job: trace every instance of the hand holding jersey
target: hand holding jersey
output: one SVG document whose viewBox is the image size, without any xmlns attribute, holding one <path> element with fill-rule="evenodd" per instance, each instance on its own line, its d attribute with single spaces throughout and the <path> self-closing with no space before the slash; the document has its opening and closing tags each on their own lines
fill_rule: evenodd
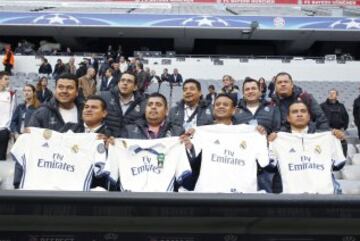
<svg viewBox="0 0 360 241">
<path fill-rule="evenodd" d="M 23 172 L 22 174 L 20 188 L 30 190 L 60 190 L 83 191 L 88 191 L 90 187 L 92 176 L 107 175 L 102 171 L 106 161 L 106 150 L 102 141 L 97 139 L 97 134 L 91 133 L 75 134 L 71 132 L 65 133 L 61 133 L 46 129 L 34 128 L 30 128 L 31 133 L 22 134 L 12 148 L 11 153 L 14 159 L 22 168 Z"/>
</svg>

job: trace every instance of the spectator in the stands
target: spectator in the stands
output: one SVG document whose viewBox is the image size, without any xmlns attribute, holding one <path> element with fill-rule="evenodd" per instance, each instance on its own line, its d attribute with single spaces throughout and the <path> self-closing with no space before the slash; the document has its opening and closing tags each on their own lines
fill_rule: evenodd
<svg viewBox="0 0 360 241">
<path fill-rule="evenodd" d="M 221 92 L 229 95 L 234 99 L 237 104 L 238 102 L 238 95 L 239 91 L 238 87 L 237 90 L 234 85 L 235 83 L 235 81 L 232 76 L 228 75 L 224 75 L 222 79 L 223 85 L 223 89 L 222 87 Z"/>
<path fill-rule="evenodd" d="M 266 96 L 267 88 L 266 82 L 264 78 L 262 77 L 260 77 L 259 80 L 260 88 L 261 96 L 261 100 L 264 100 Z"/>
<path fill-rule="evenodd" d="M 90 66 L 93 67 L 97 75 L 99 68 L 99 62 L 97 58 L 96 59 L 96 54 L 92 54 L 92 56 L 90 60 Z"/>
<path fill-rule="evenodd" d="M 36 94 L 37 98 L 40 102 L 41 103 L 49 101 L 53 96 L 53 95 L 52 91 L 48 88 L 48 78 L 44 76 L 40 78 L 36 86 Z"/>
<path fill-rule="evenodd" d="M 10 126 L 11 120 L 16 104 L 16 97 L 15 92 L 11 91 L 8 89 L 10 81 L 9 75 L 10 74 L 4 71 L 0 71 L 0 127 L 0 160 L 5 160 L 6 158 L 8 143 L 10 135 Z"/>
<path fill-rule="evenodd" d="M 41 60 L 42 62 L 39 68 L 38 73 L 41 75 L 47 75 L 47 76 L 51 75 L 52 71 L 52 67 L 51 66 L 46 58 L 42 57 Z"/>
<path fill-rule="evenodd" d="M 79 79 L 82 75 L 83 77 L 86 73 L 88 68 L 88 63 L 87 59 L 84 58 L 79 64 L 79 68 L 76 71 L 76 75 Z"/>
<path fill-rule="evenodd" d="M 187 130 L 196 126 L 207 125 L 213 123 L 212 113 L 209 105 L 202 98 L 201 86 L 200 82 L 194 79 L 187 79 L 183 84 L 183 98 L 175 107 L 171 108 L 170 112 L 169 117 L 170 122 L 183 126 L 184 129 Z"/>
<path fill-rule="evenodd" d="M 58 78 L 58 77 L 64 73 L 65 73 L 65 65 L 62 61 L 61 59 L 58 59 L 56 64 L 55 65 L 53 73 L 53 77 L 56 81 Z"/>
<path fill-rule="evenodd" d="M 268 96 L 270 98 L 272 98 L 273 94 L 275 90 L 275 76 L 274 76 L 268 86 L 269 93 Z"/>
<path fill-rule="evenodd" d="M 36 94 L 36 90 L 34 86 L 30 84 L 25 84 L 24 88 L 23 89 L 24 99 L 24 103 L 19 104 L 16 108 L 14 113 L 12 117 L 10 128 L 16 139 L 18 135 L 24 133 L 24 128 L 28 127 L 30 119 L 34 111 L 40 106 L 40 102 L 37 98 Z"/>
<path fill-rule="evenodd" d="M 65 55 L 69 56 L 73 56 L 73 54 L 69 46 L 68 48 L 67 46 L 66 50 Z"/>
<path fill-rule="evenodd" d="M 95 94 L 96 92 L 96 79 L 95 81 L 96 76 L 96 72 L 94 68 L 90 67 L 87 69 L 87 73 L 83 76 L 79 78 L 79 96 L 84 97 L 85 100 L 90 96 Z"/>
<path fill-rule="evenodd" d="M 176 85 L 180 85 L 178 86 L 182 85 L 183 80 L 182 76 L 179 72 L 177 68 L 174 68 L 173 71 L 173 73 L 170 78 L 170 82 Z"/>
<path fill-rule="evenodd" d="M 113 49 L 112 46 L 113 45 L 108 45 L 107 51 L 106 51 L 105 56 L 108 60 L 108 58 L 116 59 L 116 54 Z"/>
<path fill-rule="evenodd" d="M 4 66 L 4 71 L 8 73 L 10 76 L 12 73 L 12 68 L 13 68 L 15 63 L 15 59 L 13 51 L 11 50 L 11 46 L 10 44 L 6 44 L 5 47 L 5 52 L 3 57 L 3 61 L 2 62 Z"/>
<path fill-rule="evenodd" d="M 281 124 L 282 126 L 286 125 L 287 121 L 287 117 L 288 109 L 289 105 L 299 99 L 305 102 L 309 106 L 309 110 L 311 118 L 311 121 L 315 122 L 317 130 L 329 130 L 328 120 L 327 119 L 319 104 L 311 94 L 303 90 L 299 87 L 294 84 L 292 77 L 289 73 L 281 72 L 276 75 L 275 80 L 275 94 L 272 99 L 273 105 L 278 107 L 280 111 L 281 115 Z"/>
<path fill-rule="evenodd" d="M 161 81 L 164 82 L 170 82 L 171 76 L 168 72 L 168 70 L 169 69 L 165 68 L 164 67 L 163 72 L 161 75 Z"/>
<path fill-rule="evenodd" d="M 74 74 L 75 76 L 77 68 L 76 67 L 75 63 L 75 59 L 74 57 L 70 57 L 68 63 L 65 64 L 65 72 L 70 74 Z"/>
<path fill-rule="evenodd" d="M 108 114 L 105 120 L 108 127 L 112 132 L 112 134 L 116 137 L 120 136 L 121 129 L 124 125 L 134 123 L 134 121 L 139 119 L 144 118 L 144 114 L 146 103 L 145 97 L 137 92 L 137 84 L 136 75 L 129 73 L 124 73 L 118 82 L 117 86 L 110 90 L 111 91 L 101 92 L 101 96 L 105 101 L 107 105 L 108 110 Z"/>
<path fill-rule="evenodd" d="M 146 72 L 144 70 L 143 64 L 140 62 L 136 64 L 136 73 L 137 79 L 138 91 L 142 94 L 144 93 L 148 86 L 150 81 L 150 75 Z"/>
<path fill-rule="evenodd" d="M 348 128 L 349 122 L 349 118 L 348 114 L 344 105 L 338 101 L 338 91 L 335 89 L 331 89 L 328 96 L 327 100 L 320 105 L 326 116 L 327 117 L 330 128 L 337 129 L 345 130 Z"/>
<path fill-rule="evenodd" d="M 119 68 L 121 73 L 123 73 L 127 72 L 128 68 L 128 64 L 124 56 L 120 56 L 119 63 Z"/>
<path fill-rule="evenodd" d="M 217 95 L 216 91 L 215 90 L 215 86 L 213 85 L 209 85 L 208 88 L 208 94 L 206 96 L 206 100 L 209 105 L 213 105 L 215 101 L 215 99 Z"/>
<path fill-rule="evenodd" d="M 45 128 L 57 131 L 63 131 L 65 124 L 69 122 L 74 123 L 82 123 L 81 116 L 82 111 L 82 107 L 81 103 L 77 100 L 78 92 L 78 78 L 74 75 L 64 73 L 56 81 L 54 96 L 51 100 L 41 105 L 39 109 L 35 111 L 30 120 L 29 126 L 36 127 Z"/>
<path fill-rule="evenodd" d="M 119 64 L 120 63 L 114 62 L 113 62 L 111 66 L 111 67 L 113 70 L 113 76 L 117 83 L 117 81 L 119 81 L 122 75 L 122 73 L 119 67 L 120 67 Z"/>
<path fill-rule="evenodd" d="M 104 77 L 103 77 L 101 82 L 100 91 L 108 91 L 115 87 L 117 83 L 117 81 L 113 76 L 113 72 L 115 71 L 111 68 L 108 68 L 105 73 Z"/>
</svg>

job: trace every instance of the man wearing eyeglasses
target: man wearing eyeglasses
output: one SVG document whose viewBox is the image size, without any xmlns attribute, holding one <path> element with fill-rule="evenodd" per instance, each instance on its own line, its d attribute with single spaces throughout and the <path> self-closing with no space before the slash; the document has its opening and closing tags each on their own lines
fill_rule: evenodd
<svg viewBox="0 0 360 241">
<path fill-rule="evenodd" d="M 144 118 L 144 114 L 146 105 L 146 101 L 145 97 L 137 92 L 137 80 L 135 75 L 130 73 L 124 73 L 121 77 L 117 84 L 114 88 L 109 91 L 101 92 L 101 96 L 105 101 L 107 105 L 108 109 L 108 114 L 105 120 L 106 124 L 112 133 L 115 137 L 119 137 L 121 133 L 121 128 L 125 125 L 129 124 L 133 124 L 137 119 Z"/>
</svg>

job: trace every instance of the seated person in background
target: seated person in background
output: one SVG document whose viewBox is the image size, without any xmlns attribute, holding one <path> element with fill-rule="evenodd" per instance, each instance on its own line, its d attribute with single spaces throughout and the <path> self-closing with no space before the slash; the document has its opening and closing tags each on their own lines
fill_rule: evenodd
<svg viewBox="0 0 360 241">
<path fill-rule="evenodd" d="M 279 168 L 281 179 L 282 181 L 276 180 L 280 183 L 273 183 L 277 185 L 282 182 L 282 187 L 275 187 L 279 192 L 290 193 L 331 193 L 338 192 L 340 189 L 332 177 L 332 171 L 341 169 L 345 164 L 345 158 L 342 152 L 340 141 L 338 139 L 344 138 L 344 133 L 339 130 L 327 131 L 319 134 L 307 135 L 307 134 L 317 132 L 316 124 L 311 121 L 309 110 L 305 102 L 299 100 L 290 104 L 287 119 L 288 124 L 282 130 L 293 134 L 282 133 L 272 133 L 269 137 L 270 144 L 269 148 L 271 157 Z"/>
<path fill-rule="evenodd" d="M 215 86 L 213 85 L 209 85 L 208 88 L 208 94 L 206 96 L 206 100 L 209 105 L 213 105 L 215 101 L 215 99 L 217 95 L 216 91 L 215 90 Z"/>
<path fill-rule="evenodd" d="M 25 100 L 24 103 L 20 104 L 16 107 L 15 111 L 12 117 L 10 128 L 12 133 L 14 134 L 16 139 L 20 134 L 22 134 L 23 133 L 25 128 L 28 127 L 30 119 L 35 110 L 40 107 L 40 103 L 36 96 L 35 88 L 34 86 L 30 84 L 26 84 L 24 87 L 23 91 Z"/>
<path fill-rule="evenodd" d="M 238 98 L 238 94 L 239 90 L 235 87 L 235 81 L 232 76 L 228 75 L 224 75 L 222 80 L 223 84 L 223 88 L 221 90 L 222 93 L 224 93 L 228 94 L 234 99 L 237 104 L 239 100 Z"/>
<path fill-rule="evenodd" d="M 52 91 L 48 88 L 48 78 L 44 76 L 42 77 L 41 77 L 36 85 L 36 93 L 38 100 L 42 103 L 49 101 L 53 96 L 53 95 Z"/>
</svg>

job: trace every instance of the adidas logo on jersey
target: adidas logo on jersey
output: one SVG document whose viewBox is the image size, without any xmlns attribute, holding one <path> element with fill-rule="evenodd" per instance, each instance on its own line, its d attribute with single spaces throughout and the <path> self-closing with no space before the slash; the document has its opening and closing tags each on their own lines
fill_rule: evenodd
<svg viewBox="0 0 360 241">
<path fill-rule="evenodd" d="M 291 148 L 289 151 L 289 153 L 295 153 L 296 152 L 294 148 Z"/>
<path fill-rule="evenodd" d="M 41 146 L 43 147 L 47 147 L 48 149 L 49 145 L 47 142 L 46 142 Z"/>
<path fill-rule="evenodd" d="M 220 141 L 217 139 L 218 140 L 214 141 L 214 144 L 216 144 L 220 145 Z"/>
</svg>

